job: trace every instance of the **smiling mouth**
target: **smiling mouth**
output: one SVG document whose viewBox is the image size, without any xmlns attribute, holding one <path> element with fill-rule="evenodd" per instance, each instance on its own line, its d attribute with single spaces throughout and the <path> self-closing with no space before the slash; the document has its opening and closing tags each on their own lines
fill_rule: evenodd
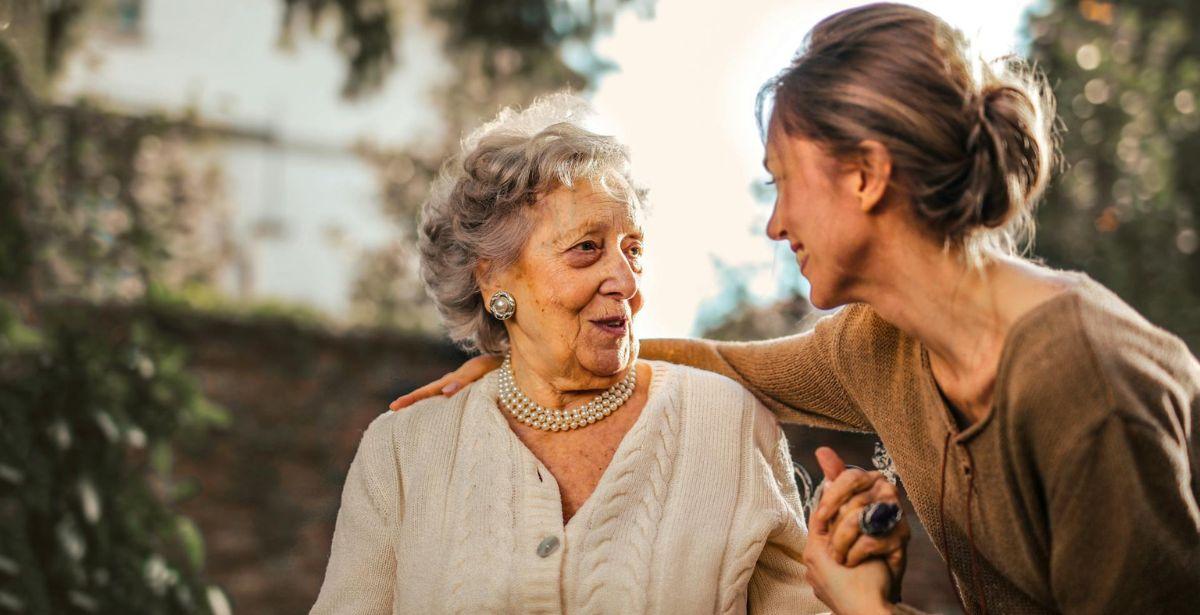
<svg viewBox="0 0 1200 615">
<path fill-rule="evenodd" d="M 629 323 L 628 318 L 621 316 L 608 318 L 592 320 L 590 321 L 600 329 L 607 333 L 618 336 L 623 336 L 627 333 Z"/>
<path fill-rule="evenodd" d="M 808 254 L 803 243 L 796 243 L 794 244 L 790 244 L 791 250 L 794 252 L 797 262 L 802 265 L 808 258 Z"/>
</svg>

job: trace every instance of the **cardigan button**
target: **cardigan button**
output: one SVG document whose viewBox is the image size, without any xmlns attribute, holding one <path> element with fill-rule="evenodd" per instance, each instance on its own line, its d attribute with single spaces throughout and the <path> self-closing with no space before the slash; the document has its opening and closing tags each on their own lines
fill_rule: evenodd
<svg viewBox="0 0 1200 615">
<path fill-rule="evenodd" d="M 550 536 L 543 539 L 538 546 L 536 551 L 538 556 L 542 558 L 548 557 L 551 554 L 557 549 L 560 543 L 559 539 L 555 536 Z"/>
</svg>

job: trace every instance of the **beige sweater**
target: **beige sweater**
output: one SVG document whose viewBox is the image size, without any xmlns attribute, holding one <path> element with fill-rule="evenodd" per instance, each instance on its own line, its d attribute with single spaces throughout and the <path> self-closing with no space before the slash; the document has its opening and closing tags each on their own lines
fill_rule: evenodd
<svg viewBox="0 0 1200 615">
<path fill-rule="evenodd" d="M 367 429 L 346 480 L 325 579 L 312 613 L 786 613 L 827 611 L 806 583 L 800 558 L 806 537 L 787 444 L 774 416 L 732 380 L 710 373 L 655 361 L 647 405 L 622 442 L 592 495 L 564 527 L 558 488 L 554 478 L 511 431 L 496 404 L 497 380 L 495 371 L 454 397 L 428 399 L 405 411 L 380 415 Z"/>
<path fill-rule="evenodd" d="M 1150 324 L 1109 291 L 1080 273 L 1074 288 L 1031 311 L 1011 328 L 1000 360 L 991 413 L 965 429 L 958 424 L 931 374 L 926 348 L 860 303 L 820 321 L 811 333 L 758 343 L 718 343 L 690 340 L 648 341 L 642 343 L 642 356 L 698 366 L 736 378 L 785 419 L 806 424 L 876 432 L 890 453 L 916 511 L 945 559 L 970 613 L 1200 613 L 1200 366 L 1181 340 Z"/>
</svg>

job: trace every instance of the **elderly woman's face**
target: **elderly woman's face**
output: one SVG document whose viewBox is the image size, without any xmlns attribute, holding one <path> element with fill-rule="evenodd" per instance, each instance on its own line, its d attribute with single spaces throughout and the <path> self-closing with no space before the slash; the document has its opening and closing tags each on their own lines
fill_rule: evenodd
<svg viewBox="0 0 1200 615">
<path fill-rule="evenodd" d="M 637 349 L 631 321 L 641 308 L 640 280 L 643 235 L 640 210 L 583 181 L 573 189 L 562 188 L 546 196 L 531 209 L 536 224 L 516 263 L 496 278 L 496 288 L 509 290 L 518 303 L 514 318 L 507 323 L 514 354 L 553 373 L 569 378 L 609 377 L 620 373 L 636 359 Z"/>
</svg>

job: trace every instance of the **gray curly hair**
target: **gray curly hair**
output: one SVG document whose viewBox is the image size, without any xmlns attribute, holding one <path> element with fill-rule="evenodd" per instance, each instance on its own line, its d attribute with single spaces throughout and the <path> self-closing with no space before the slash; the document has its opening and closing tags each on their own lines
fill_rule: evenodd
<svg viewBox="0 0 1200 615">
<path fill-rule="evenodd" d="M 476 130 L 463 140 L 460 153 L 447 162 L 431 188 L 431 197 L 423 204 L 419 232 L 420 270 L 427 292 L 437 306 L 452 340 L 465 349 L 499 354 L 509 347 L 506 327 L 488 314 L 476 276 L 476 265 L 484 258 L 501 270 L 515 263 L 534 226 L 529 211 L 547 194 L 563 187 L 571 189 L 579 182 L 589 182 L 613 197 L 641 209 L 646 193 L 631 178 L 629 151 L 612 137 L 587 131 L 581 124 L 591 114 L 588 105 L 577 97 L 563 93 L 541 98 L 522 111 L 506 108 L 492 121 Z"/>
</svg>

